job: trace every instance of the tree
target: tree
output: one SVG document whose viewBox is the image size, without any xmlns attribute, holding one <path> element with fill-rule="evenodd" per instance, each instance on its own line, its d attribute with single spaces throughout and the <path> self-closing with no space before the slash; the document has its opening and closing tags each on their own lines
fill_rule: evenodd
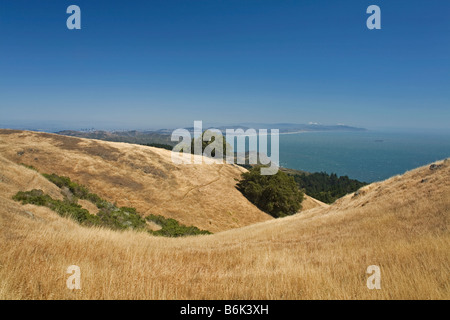
<svg viewBox="0 0 450 320">
<path fill-rule="evenodd" d="M 261 166 L 257 166 L 242 174 L 242 179 L 236 186 L 248 200 L 254 204 L 261 210 L 271 215 L 276 218 L 294 214 L 298 212 L 301 208 L 301 203 L 303 200 L 303 193 L 298 187 L 293 177 L 289 176 L 285 173 L 280 171 L 273 175 L 261 175 L 260 170 Z"/>
<path fill-rule="evenodd" d="M 367 183 L 352 179 L 347 176 L 343 176 L 337 177 L 336 173 L 329 174 L 322 172 L 316 172 L 314 173 L 310 173 L 292 174 L 293 178 L 301 189 L 305 190 L 306 194 L 318 200 L 328 203 L 332 203 L 337 199 L 349 193 L 354 192 L 363 186 L 367 185 Z"/>
<path fill-rule="evenodd" d="M 222 140 L 222 145 L 217 149 L 212 150 L 211 155 L 211 156 L 215 158 L 216 150 L 219 158 L 221 158 L 225 159 L 227 154 L 232 154 L 231 146 L 227 143 L 226 139 L 221 133 L 217 132 L 217 136 L 221 136 Z M 191 143 L 191 153 L 195 153 L 194 145 L 196 141 L 201 140 L 202 150 L 201 148 L 202 155 L 205 150 L 206 147 L 214 142 L 216 138 L 215 134 L 211 136 L 209 141 L 205 141 L 203 140 L 207 140 L 205 134 L 208 130 L 206 130 L 202 133 L 201 137 L 196 138 L 192 138 Z"/>
</svg>

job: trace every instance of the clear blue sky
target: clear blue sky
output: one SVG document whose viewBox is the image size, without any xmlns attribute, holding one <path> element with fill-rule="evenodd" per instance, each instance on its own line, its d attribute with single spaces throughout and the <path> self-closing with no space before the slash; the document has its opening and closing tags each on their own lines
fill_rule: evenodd
<svg viewBox="0 0 450 320">
<path fill-rule="evenodd" d="M 191 126 L 194 120 L 202 120 L 209 123 L 276 122 L 344 124 L 373 128 L 383 127 L 402 128 L 450 128 L 450 1 L 357 0 L 353 1 L 295 0 L 201 0 L 120 1 L 80 0 L 0 0 L 0 124 L 18 123 L 29 124 L 47 122 L 64 123 L 76 129 L 91 124 L 97 127 L 144 128 Z M 368 30 L 366 26 L 366 9 L 371 3 L 381 7 L 381 30 Z M 82 30 L 67 30 L 67 6 L 75 4 L 81 7 Z"/>
</svg>

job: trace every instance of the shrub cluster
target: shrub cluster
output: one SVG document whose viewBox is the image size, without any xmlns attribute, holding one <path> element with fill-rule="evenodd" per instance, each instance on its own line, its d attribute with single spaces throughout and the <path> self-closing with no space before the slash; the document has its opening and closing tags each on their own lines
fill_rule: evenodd
<svg viewBox="0 0 450 320">
<path fill-rule="evenodd" d="M 274 175 L 261 175 L 260 170 L 261 166 L 254 166 L 249 171 L 242 174 L 242 180 L 238 182 L 237 187 L 249 201 L 256 205 L 260 209 L 276 218 L 294 214 L 298 212 L 301 208 L 301 203 L 303 200 L 303 193 L 298 187 L 293 178 L 280 170 Z"/>
<path fill-rule="evenodd" d="M 156 231 L 150 230 L 149 232 L 154 235 L 160 236 L 175 237 L 194 235 L 210 234 L 212 233 L 206 230 L 202 230 L 194 226 L 187 226 L 180 224 L 177 220 L 163 217 L 164 216 L 151 214 L 145 218 L 155 223 L 162 227 L 161 229 Z"/>
<path fill-rule="evenodd" d="M 292 176 L 300 188 L 304 189 L 306 194 L 316 199 L 326 203 L 332 203 L 337 199 L 349 193 L 351 193 L 368 184 L 367 183 L 352 179 L 347 176 L 343 176 L 337 177 L 335 173 L 329 174 L 322 172 L 315 172 L 317 173 L 306 174 L 308 173 L 294 174 Z"/>
<path fill-rule="evenodd" d="M 162 216 L 151 215 L 146 218 L 149 221 L 153 221 L 163 228 L 157 231 L 148 230 L 146 220 L 142 218 L 135 208 L 129 207 L 119 207 L 103 199 L 98 195 L 89 192 L 88 188 L 70 180 L 70 178 L 53 174 L 44 174 L 42 175 L 61 189 L 67 188 L 68 192 L 64 193 L 64 201 L 54 199 L 40 190 L 35 189 L 27 192 L 19 192 L 12 198 L 23 203 L 21 204 L 31 204 L 48 207 L 62 216 L 72 218 L 81 224 L 91 226 L 101 226 L 116 230 L 132 229 L 137 230 L 148 231 L 152 234 L 160 236 L 178 237 L 182 236 L 204 234 L 210 234 L 210 232 L 205 230 L 201 230 L 194 226 L 184 226 L 174 219 L 167 219 Z M 96 205 L 99 211 L 96 215 L 90 214 L 90 212 L 77 203 L 78 199 L 82 199 L 87 200 Z"/>
<path fill-rule="evenodd" d="M 26 163 L 21 163 L 19 164 L 29 169 L 36 171 L 38 171 L 34 166 L 25 164 Z"/>
<path fill-rule="evenodd" d="M 59 176 L 53 173 L 54 174 L 45 174 L 44 172 L 43 176 L 51 182 L 58 186 L 60 188 L 67 187 L 74 196 L 81 199 L 85 199 L 89 193 L 88 189 L 85 187 L 76 183 L 71 181 L 69 177 Z"/>
<path fill-rule="evenodd" d="M 52 198 L 41 190 L 35 189 L 25 192 L 19 191 L 13 198 L 14 200 L 22 202 L 22 204 L 32 204 L 40 206 L 44 206 L 49 208 L 56 212 L 60 215 L 64 217 L 69 217 L 73 219 L 82 224 L 91 226 L 96 225 L 100 225 L 100 219 L 96 216 L 89 213 L 89 211 L 83 208 L 79 205 L 66 199 L 64 201 L 58 200 Z"/>
<path fill-rule="evenodd" d="M 215 135 L 211 135 L 210 141 L 204 141 L 205 137 L 205 133 L 209 130 L 205 130 L 200 137 L 194 138 L 191 139 L 191 153 L 193 154 L 195 153 L 195 149 L 194 145 L 198 143 L 200 144 L 199 140 L 201 141 L 201 145 L 202 147 L 201 151 L 202 155 L 204 153 L 206 148 L 215 141 L 216 137 Z M 216 157 L 216 151 L 217 153 L 217 157 L 225 159 L 227 155 L 227 151 L 228 153 L 232 149 L 230 144 L 226 141 L 226 137 L 224 136 L 220 133 L 217 135 L 222 137 L 222 145 L 218 148 L 220 149 L 214 149 L 210 152 L 212 157 Z"/>
<path fill-rule="evenodd" d="M 15 201 L 20 201 L 24 204 L 29 203 L 50 208 L 62 216 L 67 216 L 85 225 L 93 225 L 106 227 L 117 230 L 131 229 L 142 230 L 146 229 L 146 221 L 138 214 L 134 208 L 124 207 L 119 207 L 103 199 L 97 195 L 89 192 L 87 188 L 72 181 L 68 177 L 60 176 L 53 174 L 43 174 L 43 176 L 60 188 L 67 188 L 72 196 L 68 197 L 66 193 L 63 201 L 53 199 L 48 195 L 44 194 L 42 190 L 34 190 L 26 192 L 19 192 L 13 197 Z M 77 203 L 78 199 L 83 199 L 91 202 L 96 205 L 99 210 L 96 216 L 92 214 Z"/>
<path fill-rule="evenodd" d="M 160 148 L 161 148 L 171 151 L 173 148 L 173 146 L 167 144 L 157 143 L 146 143 L 142 145 L 153 147 Z"/>
</svg>

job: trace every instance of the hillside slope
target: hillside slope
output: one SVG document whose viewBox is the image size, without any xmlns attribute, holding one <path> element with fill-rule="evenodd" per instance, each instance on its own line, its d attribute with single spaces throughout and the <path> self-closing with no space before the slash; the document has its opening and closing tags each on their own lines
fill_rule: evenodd
<svg viewBox="0 0 450 320">
<path fill-rule="evenodd" d="M 16 164 L 24 164 L 35 167 L 40 173 L 55 173 L 62 176 L 67 176 L 78 183 L 85 185 L 93 192 L 119 206 L 135 207 L 142 215 L 156 214 L 175 219 L 186 225 L 192 225 L 214 232 L 235 228 L 272 219 L 269 215 L 256 208 L 235 188 L 235 179 L 239 179 L 243 168 L 232 165 L 173 165 L 171 158 L 171 152 L 163 149 L 149 147 L 124 143 L 108 142 L 70 137 L 53 134 L 24 131 L 0 130 L 0 155 Z M 13 170 L 25 169 L 22 165 Z M 28 186 L 21 191 L 33 189 Z"/>
<path fill-rule="evenodd" d="M 0 166 L 0 299 L 450 299 L 450 235 L 449 231 L 450 199 L 450 161 L 442 161 L 369 185 L 329 206 L 319 206 L 286 218 L 269 220 L 211 235 L 183 238 L 163 238 L 130 231 L 120 232 L 96 228 L 83 227 L 71 220 L 60 217 L 50 210 L 29 205 L 24 206 L 10 199 L 10 194 L 25 186 L 39 187 L 56 196 L 57 190 L 33 171 L 18 165 L 7 159 L 1 159 Z M 72 291 L 66 288 L 67 268 L 72 264 L 81 268 L 82 290 Z M 367 277 L 366 270 L 372 264 L 381 268 L 381 290 L 369 290 L 366 285 Z"/>
<path fill-rule="evenodd" d="M 323 207 L 328 207 L 329 205 L 316 199 L 305 194 L 304 193 L 304 198 L 302 202 L 302 207 L 300 211 L 300 212 L 308 210 L 319 207 L 325 208 Z"/>
</svg>

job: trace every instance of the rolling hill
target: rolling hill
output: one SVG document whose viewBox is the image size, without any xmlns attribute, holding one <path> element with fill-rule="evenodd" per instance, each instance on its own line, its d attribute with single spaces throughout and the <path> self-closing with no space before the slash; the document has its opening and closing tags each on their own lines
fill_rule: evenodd
<svg viewBox="0 0 450 320">
<path fill-rule="evenodd" d="M 0 130 L 0 299 L 450 299 L 450 293 L 450 235 L 448 230 L 450 210 L 450 160 L 440 161 L 367 186 L 328 205 L 309 200 L 316 204 L 295 215 L 280 219 L 272 219 L 252 206 L 239 194 L 234 193 L 234 184 L 241 168 L 228 165 L 174 166 L 166 150 L 116 143 L 102 142 L 38 133 Z M 35 171 L 19 164 L 31 165 L 43 172 L 55 172 L 76 179 L 109 200 L 135 206 L 143 213 L 160 212 L 183 222 L 215 231 L 213 235 L 179 238 L 163 238 L 133 231 L 115 231 L 94 227 L 84 227 L 45 208 L 13 201 L 10 197 L 17 191 L 39 188 L 56 198 L 61 196 L 59 190 Z M 68 290 L 66 268 L 76 264 L 81 270 L 82 290 Z M 378 265 L 381 271 L 381 290 L 369 290 L 366 285 L 369 265 Z"/>
<path fill-rule="evenodd" d="M 207 164 L 203 165 L 173 165 L 171 158 L 171 152 L 163 149 L 125 143 L 109 142 L 77 138 L 53 134 L 21 131 L 0 130 L 0 155 L 16 164 L 24 164 L 36 168 L 39 172 L 67 176 L 78 183 L 86 186 L 93 192 L 119 206 L 133 207 L 144 216 L 151 214 L 162 215 L 168 218 L 173 218 L 187 225 L 193 225 L 212 232 L 221 231 L 272 219 L 272 217 L 253 206 L 235 187 L 236 181 L 244 169 L 239 166 Z"/>
</svg>

